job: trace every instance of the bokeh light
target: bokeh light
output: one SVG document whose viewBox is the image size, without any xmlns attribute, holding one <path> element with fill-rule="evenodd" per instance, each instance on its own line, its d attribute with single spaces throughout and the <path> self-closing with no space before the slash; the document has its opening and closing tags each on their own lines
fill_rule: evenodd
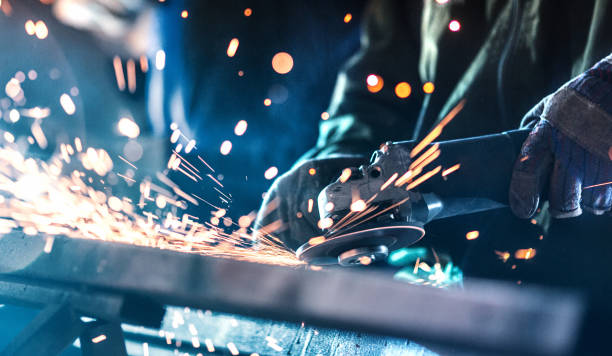
<svg viewBox="0 0 612 356">
<path fill-rule="evenodd" d="M 49 31 L 48 33 L 48 29 L 46 25 L 43 21 L 39 20 L 36 24 L 36 30 L 35 28 L 36 37 L 41 40 L 47 38 Z"/>
<path fill-rule="evenodd" d="M 227 155 L 231 152 L 232 146 L 232 145 L 231 141 L 227 140 L 224 140 L 220 147 L 220 153 L 223 155 Z"/>
<path fill-rule="evenodd" d="M 244 16 L 248 17 L 252 15 L 252 9 L 250 8 L 246 8 L 244 11 Z"/>
<path fill-rule="evenodd" d="M 36 27 L 33 21 L 31 20 L 27 20 L 25 24 L 25 30 L 28 35 L 33 36 L 36 32 Z"/>
<path fill-rule="evenodd" d="M 365 210 L 366 208 L 366 204 L 362 199 L 358 199 L 360 200 L 357 200 L 351 204 L 350 209 L 353 212 L 360 212 Z"/>
<path fill-rule="evenodd" d="M 129 138 L 135 138 L 139 136 L 140 132 L 139 126 L 132 120 L 126 117 L 124 117 L 119 120 L 117 128 L 121 135 L 125 136 Z"/>
<path fill-rule="evenodd" d="M 347 13 L 344 17 L 344 19 L 343 19 L 345 23 L 349 23 L 352 19 L 352 15 L 351 13 Z"/>
<path fill-rule="evenodd" d="M 189 12 L 187 10 L 183 10 L 181 13 L 181 17 L 185 19 L 186 18 L 189 16 Z"/>
<path fill-rule="evenodd" d="M 272 102 L 271 99 L 267 98 L 264 101 L 264 105 L 266 106 L 270 106 Z"/>
<path fill-rule="evenodd" d="M 76 109 L 74 102 L 68 94 L 62 94 L 60 98 L 60 103 L 65 112 L 69 115 L 73 115 L 75 113 Z"/>
<path fill-rule="evenodd" d="M 240 120 L 236 125 L 234 129 L 234 131 L 235 135 L 240 136 L 242 136 L 246 131 L 248 126 L 247 121 L 243 120 Z"/>
<path fill-rule="evenodd" d="M 294 64 L 293 59 L 291 55 L 285 52 L 280 52 L 275 54 L 272 60 L 272 66 L 275 71 L 280 74 L 285 74 L 289 73 L 292 69 Z"/>
<path fill-rule="evenodd" d="M 471 231 L 467 233 L 466 234 L 466 239 L 469 240 L 473 240 L 478 238 L 479 236 L 479 231 L 474 230 L 476 231 Z"/>
<path fill-rule="evenodd" d="M 330 116 L 328 112 L 323 112 L 321 115 L 321 119 L 324 120 L 328 120 Z"/>
<path fill-rule="evenodd" d="M 272 166 L 265 171 L 264 174 L 265 179 L 270 180 L 277 176 L 278 172 L 278 168 L 274 166 Z"/>
<path fill-rule="evenodd" d="M 460 22 L 456 20 L 451 20 L 448 26 L 448 27 L 450 31 L 455 32 L 459 31 L 461 27 L 461 26 Z"/>
<path fill-rule="evenodd" d="M 433 83 L 431 82 L 427 82 L 423 85 L 423 89 L 424 93 L 429 94 L 433 93 L 435 89 L 435 87 Z"/>
<path fill-rule="evenodd" d="M 156 52 L 155 61 L 155 66 L 157 70 L 162 70 L 165 68 L 166 56 L 165 52 L 163 50 L 159 50 Z"/>
<path fill-rule="evenodd" d="M 412 89 L 410 85 L 406 82 L 401 82 L 396 85 L 395 90 L 395 94 L 400 98 L 407 98 L 411 93 Z"/>
<path fill-rule="evenodd" d="M 375 74 L 369 74 L 366 78 L 366 82 L 367 88 L 370 92 L 374 93 L 378 92 L 383 88 L 384 84 L 383 78 Z"/>
</svg>

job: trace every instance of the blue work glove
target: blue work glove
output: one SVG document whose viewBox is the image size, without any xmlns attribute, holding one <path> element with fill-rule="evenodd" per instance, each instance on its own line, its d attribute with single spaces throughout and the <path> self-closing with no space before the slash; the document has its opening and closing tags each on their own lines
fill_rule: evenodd
<svg viewBox="0 0 612 356">
<path fill-rule="evenodd" d="M 564 218 L 577 216 L 581 214 L 583 209 L 597 215 L 603 214 L 612 208 L 612 184 L 604 184 L 612 181 L 612 162 L 610 158 L 591 153 L 563 134 L 548 121 L 541 118 L 536 124 L 523 146 L 520 155 L 515 164 L 510 188 L 509 201 L 511 208 L 515 215 L 522 218 L 530 218 L 535 214 L 545 191 L 548 190 L 549 209 L 552 216 L 558 218 Z M 539 117 L 543 107 L 544 101 L 530 113 Z"/>
</svg>

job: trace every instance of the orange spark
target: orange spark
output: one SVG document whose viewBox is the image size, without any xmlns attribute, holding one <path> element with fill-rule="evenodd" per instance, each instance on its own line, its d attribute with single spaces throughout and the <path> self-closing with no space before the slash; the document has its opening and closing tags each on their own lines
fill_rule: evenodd
<svg viewBox="0 0 612 356">
<path fill-rule="evenodd" d="M 460 168 L 460 164 L 458 163 L 443 171 L 441 175 L 444 177 L 447 176 L 452 173 L 456 171 Z"/>
<path fill-rule="evenodd" d="M 351 13 L 347 13 L 344 17 L 343 21 L 346 23 L 349 23 L 352 19 L 352 15 Z"/>
<path fill-rule="evenodd" d="M 115 56 L 113 59 L 113 65 L 115 73 L 117 84 L 120 91 L 122 91 L 125 89 L 126 85 L 123 69 L 122 62 L 119 56 Z"/>
<path fill-rule="evenodd" d="M 237 51 L 239 44 L 239 40 L 236 38 L 234 38 L 230 40 L 227 50 L 227 56 L 230 57 L 234 57 Z"/>
<path fill-rule="evenodd" d="M 536 250 L 532 248 L 527 248 L 529 249 L 520 249 L 515 252 L 514 257 L 517 259 L 522 259 L 527 260 L 532 258 L 535 257 L 536 253 Z"/>
<path fill-rule="evenodd" d="M 426 137 L 413 148 L 410 154 L 410 157 L 413 158 L 423 149 L 439 136 L 441 134 L 444 127 L 461 111 L 465 104 L 465 99 L 463 99 L 454 107 Z"/>
<path fill-rule="evenodd" d="M 411 183 L 407 186 L 406 190 L 410 190 L 416 188 L 416 187 L 430 178 L 441 170 L 441 166 L 439 166 L 434 169 L 424 174 L 420 177 Z"/>
<path fill-rule="evenodd" d="M 350 177 L 352 173 L 352 170 L 349 168 L 345 168 L 342 172 L 340 178 L 339 176 L 339 180 L 341 183 L 345 183 Z"/>
<path fill-rule="evenodd" d="M 478 238 L 479 236 L 479 231 L 475 230 L 473 231 L 469 231 L 471 232 L 466 233 L 466 239 L 469 240 L 474 240 Z"/>
<path fill-rule="evenodd" d="M 324 236 L 317 236 L 319 237 L 314 237 L 308 240 L 308 244 L 312 245 L 313 246 L 323 243 L 326 240 Z"/>
<path fill-rule="evenodd" d="M 396 172 L 380 187 L 380 191 L 384 190 L 385 189 L 391 184 L 392 184 L 395 179 L 397 179 L 398 175 L 398 173 Z"/>
</svg>

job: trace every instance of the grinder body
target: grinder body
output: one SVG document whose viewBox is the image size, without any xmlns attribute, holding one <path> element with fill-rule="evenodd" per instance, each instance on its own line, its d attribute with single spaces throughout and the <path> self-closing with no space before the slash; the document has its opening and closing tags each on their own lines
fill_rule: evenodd
<svg viewBox="0 0 612 356">
<path fill-rule="evenodd" d="M 387 143 L 374 153 L 369 165 L 351 169 L 350 178 L 340 178 L 322 190 L 318 198 L 319 211 L 321 219 L 332 219 L 335 223 L 325 231 L 325 241 L 316 245 L 304 244 L 296 252 L 298 258 L 312 264 L 334 264 L 349 265 L 386 258 L 389 252 L 413 244 L 425 235 L 424 225 L 431 220 L 500 208 L 507 206 L 509 185 L 515 160 L 520 153 L 520 149 L 530 130 L 516 130 L 497 134 L 434 143 L 421 151 L 426 152 L 433 144 L 438 145 L 440 155 L 424 168 L 422 172 L 427 172 L 438 166 L 440 172 L 459 163 L 459 169 L 448 175 L 436 174 L 411 190 L 406 178 L 413 162 L 409 156 L 415 145 L 414 141 Z M 367 203 L 364 211 L 351 210 L 351 206 L 359 199 Z"/>
</svg>

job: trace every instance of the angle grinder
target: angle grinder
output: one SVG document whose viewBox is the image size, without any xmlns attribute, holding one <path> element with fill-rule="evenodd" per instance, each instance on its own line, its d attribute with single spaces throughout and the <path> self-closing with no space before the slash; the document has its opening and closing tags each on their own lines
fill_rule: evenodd
<svg viewBox="0 0 612 356">
<path fill-rule="evenodd" d="M 350 169 L 350 174 L 344 174 L 321 191 L 318 197 L 320 219 L 333 222 L 324 230 L 323 241 L 308 242 L 299 247 L 296 254 L 299 259 L 310 264 L 321 265 L 339 264 L 343 266 L 349 266 L 386 259 L 390 252 L 414 244 L 425 235 L 424 225 L 432 220 L 501 208 L 507 206 L 509 186 L 514 163 L 520 152 L 520 148 L 531 130 L 523 129 L 490 135 L 433 143 L 424 148 L 421 152 L 436 152 L 432 145 L 438 145 L 440 155 L 425 167 L 424 172 L 437 173 L 422 182 L 412 181 L 421 184 L 412 189 L 408 179 L 404 179 L 419 158 L 410 156 L 415 146 L 415 141 L 386 142 L 373 154 L 369 165 Z M 354 205 L 359 199 L 361 205 L 357 210 Z"/>
</svg>

